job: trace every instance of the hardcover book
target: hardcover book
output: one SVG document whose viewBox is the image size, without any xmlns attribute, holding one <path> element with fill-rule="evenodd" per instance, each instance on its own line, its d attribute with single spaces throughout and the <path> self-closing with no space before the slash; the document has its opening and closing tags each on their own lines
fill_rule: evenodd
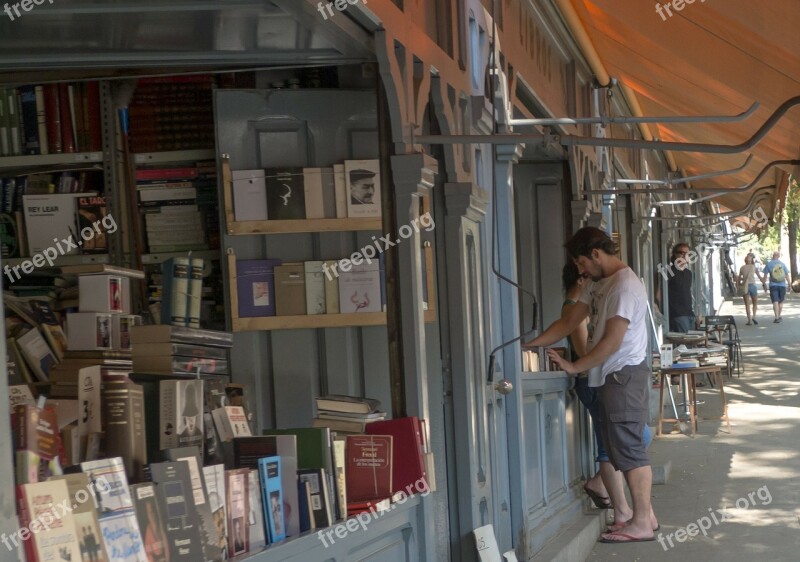
<svg viewBox="0 0 800 562">
<path fill-rule="evenodd" d="M 203 467 L 204 479 L 208 495 L 209 504 L 216 529 L 218 541 L 217 544 L 224 560 L 228 559 L 228 536 L 227 527 L 226 504 L 225 471 L 224 465 L 218 464 Z"/>
<path fill-rule="evenodd" d="M 59 508 L 64 504 L 69 505 L 71 500 L 66 482 L 62 481 L 49 481 L 44 482 L 18 485 L 17 491 L 20 523 L 26 529 L 30 526 L 40 529 L 25 542 L 26 555 L 29 562 L 65 561 L 77 561 L 81 559 L 80 541 L 72 513 Z M 42 520 L 52 521 L 46 527 L 41 524 Z"/>
<path fill-rule="evenodd" d="M 53 475 L 58 475 L 62 473 L 59 456 L 59 430 L 55 408 L 47 405 L 41 409 L 34 405 L 17 405 L 14 409 L 14 415 L 12 419 L 15 434 L 14 443 L 15 450 L 16 480 L 17 484 L 23 484 L 39 482 Z"/>
<path fill-rule="evenodd" d="M 348 218 L 381 217 L 381 185 L 380 164 L 378 160 L 346 160 L 344 166 L 345 178 L 347 193 L 347 206 Z"/>
<path fill-rule="evenodd" d="M 268 543 L 267 530 L 265 524 L 265 513 L 262 501 L 262 488 L 259 478 L 259 474 L 257 469 L 250 469 L 248 476 L 248 509 L 249 543 L 249 552 L 255 552 L 261 549 Z"/>
<path fill-rule="evenodd" d="M 161 404 L 160 419 L 160 442 L 159 446 L 162 450 L 168 448 L 197 446 L 202 451 L 204 438 L 202 413 L 203 380 L 161 380 L 160 385 Z"/>
<path fill-rule="evenodd" d="M 318 468 L 316 469 L 302 469 L 298 470 L 298 477 L 300 481 L 308 483 L 308 488 L 315 528 L 321 528 L 330 526 L 334 521 L 333 513 L 331 507 L 331 501 L 327 480 L 327 474 L 324 468 Z"/>
<path fill-rule="evenodd" d="M 267 198 L 267 213 L 270 220 L 305 219 L 305 198 L 303 168 L 287 168 L 285 169 L 265 169 L 265 174 Z"/>
<path fill-rule="evenodd" d="M 392 496 L 393 492 L 392 477 L 392 437 L 381 435 L 347 435 L 346 440 L 346 455 L 347 493 L 348 501 L 355 502 L 384 499 Z"/>
<path fill-rule="evenodd" d="M 376 421 L 366 426 L 366 433 L 374 435 L 392 435 L 392 457 L 399 461 L 393 463 L 392 476 L 392 493 L 414 489 L 418 482 L 427 480 L 424 455 L 425 455 L 421 423 L 415 416 L 381 421 Z"/>
<path fill-rule="evenodd" d="M 145 468 L 147 464 L 147 453 L 145 439 L 144 399 L 142 386 L 128 381 L 106 381 L 103 385 L 103 420 L 105 440 L 105 451 L 107 456 L 120 457 L 124 460 L 125 467 L 129 482 L 139 482 L 145 480 Z"/>
<path fill-rule="evenodd" d="M 183 326 L 188 326 L 188 295 L 189 291 L 190 263 L 189 258 L 183 257 L 169 258 L 162 264 L 163 286 L 162 310 L 161 323 L 166 325 Z"/>
<path fill-rule="evenodd" d="M 286 529 L 283 510 L 283 493 L 281 475 L 281 459 L 277 456 L 259 458 L 259 471 L 264 509 L 270 543 L 276 543 L 286 538 Z"/>
<path fill-rule="evenodd" d="M 277 316 L 283 316 L 306 315 L 306 292 L 305 269 L 303 263 L 287 263 L 275 267 L 276 312 Z"/>
<path fill-rule="evenodd" d="M 235 469 L 226 471 L 227 512 L 228 518 L 229 542 L 229 556 L 233 557 L 248 552 L 249 540 L 249 526 L 247 521 L 249 508 L 249 493 L 248 486 L 250 469 Z"/>
<path fill-rule="evenodd" d="M 130 488 L 145 551 L 149 562 L 170 562 L 169 543 L 166 533 L 166 522 L 162 516 L 156 496 L 156 485 L 151 482 L 132 485 Z"/>
<path fill-rule="evenodd" d="M 162 514 L 166 522 L 166 532 L 171 562 L 184 561 L 195 562 L 204 558 L 203 543 L 200 529 L 202 524 L 196 509 L 189 465 L 183 462 L 162 462 L 150 464 L 152 480 L 157 486 L 156 490 Z"/>
<path fill-rule="evenodd" d="M 379 265 L 376 261 L 371 264 L 353 265 L 350 271 L 339 273 L 339 304 L 341 313 L 377 312 L 381 312 L 381 291 Z"/>
<path fill-rule="evenodd" d="M 305 274 L 306 296 L 306 313 L 310 315 L 325 314 L 326 310 L 325 276 L 323 272 L 323 261 L 308 261 L 304 262 Z"/>
<path fill-rule="evenodd" d="M 57 245 L 54 238 L 60 241 L 72 237 L 73 244 L 61 246 L 65 255 L 73 255 L 79 252 L 78 243 L 80 239 L 77 229 L 76 212 L 76 194 L 51 194 L 47 195 L 22 195 L 29 255 L 34 255 Z"/>
<path fill-rule="evenodd" d="M 275 285 L 274 268 L 281 265 L 282 261 L 274 259 L 265 259 L 263 260 L 237 260 L 237 292 L 239 317 L 262 317 L 275 315 Z"/>
<path fill-rule="evenodd" d="M 190 258 L 190 272 L 188 296 L 188 301 L 187 305 L 189 318 L 188 323 L 189 327 L 194 328 L 200 328 L 200 323 L 203 281 L 204 261 L 202 258 Z"/>
</svg>

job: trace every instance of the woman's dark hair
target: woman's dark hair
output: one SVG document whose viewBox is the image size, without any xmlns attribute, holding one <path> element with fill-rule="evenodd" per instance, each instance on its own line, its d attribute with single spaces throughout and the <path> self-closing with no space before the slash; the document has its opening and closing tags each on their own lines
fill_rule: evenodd
<svg viewBox="0 0 800 562">
<path fill-rule="evenodd" d="M 575 263 L 570 259 L 565 265 L 562 272 L 562 282 L 564 291 L 567 291 L 576 285 L 581 276 Z"/>
<path fill-rule="evenodd" d="M 592 251 L 596 249 L 604 252 L 609 255 L 615 255 L 617 251 L 616 243 L 603 231 L 594 227 L 584 227 L 577 231 L 569 240 L 565 245 L 566 250 L 573 259 L 576 259 L 583 256 L 587 257 L 591 256 Z"/>
</svg>

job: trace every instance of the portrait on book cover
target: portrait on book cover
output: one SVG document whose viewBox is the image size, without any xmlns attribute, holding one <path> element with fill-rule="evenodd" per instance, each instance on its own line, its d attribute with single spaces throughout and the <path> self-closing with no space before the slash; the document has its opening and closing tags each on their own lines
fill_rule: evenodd
<svg viewBox="0 0 800 562">
<path fill-rule="evenodd" d="M 269 283 L 265 281 L 261 282 L 252 282 L 253 298 L 253 306 L 269 306 L 270 302 L 269 287 Z"/>
<path fill-rule="evenodd" d="M 200 445 L 203 440 L 203 433 L 201 427 L 200 415 L 202 414 L 200 407 L 202 400 L 202 383 L 191 382 L 185 385 L 183 394 L 178 393 L 178 409 L 181 413 L 179 431 L 179 443 L 182 447 L 194 444 Z"/>
<path fill-rule="evenodd" d="M 270 493 L 269 496 L 270 501 L 269 510 L 270 515 L 269 520 L 271 535 L 272 540 L 280 540 L 285 537 L 284 524 L 283 503 L 280 490 L 275 490 Z"/>
<path fill-rule="evenodd" d="M 345 161 L 345 179 L 348 197 L 348 217 L 360 217 L 381 216 L 381 183 L 380 166 L 378 160 L 355 160 L 353 161 Z"/>
<path fill-rule="evenodd" d="M 111 348 L 111 316 L 96 316 L 96 328 L 97 348 Z"/>
</svg>

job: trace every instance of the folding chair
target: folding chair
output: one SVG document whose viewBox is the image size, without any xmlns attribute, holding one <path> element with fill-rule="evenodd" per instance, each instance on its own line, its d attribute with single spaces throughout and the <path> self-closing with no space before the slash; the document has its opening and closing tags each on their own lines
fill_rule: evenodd
<svg viewBox="0 0 800 562">
<path fill-rule="evenodd" d="M 706 329 L 717 333 L 720 345 L 724 345 L 728 348 L 729 360 L 729 368 L 728 370 L 729 378 L 732 378 L 732 374 L 735 370 L 738 378 L 744 369 L 741 342 L 735 320 L 732 315 L 727 315 L 723 316 L 705 316 Z M 727 331 L 727 339 L 722 335 Z"/>
</svg>

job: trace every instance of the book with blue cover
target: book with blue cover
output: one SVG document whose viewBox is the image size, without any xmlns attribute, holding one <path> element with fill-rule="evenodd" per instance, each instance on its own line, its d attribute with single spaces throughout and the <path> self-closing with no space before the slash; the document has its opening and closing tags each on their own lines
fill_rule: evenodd
<svg viewBox="0 0 800 562">
<path fill-rule="evenodd" d="M 274 259 L 260 259 L 258 260 L 238 260 L 236 266 L 237 272 L 237 288 L 239 317 L 256 317 L 275 316 L 276 312 L 275 301 L 275 286 L 274 267 L 282 264 L 282 260 Z"/>
<path fill-rule="evenodd" d="M 261 482 L 263 507 L 270 543 L 275 543 L 285 539 L 286 535 L 285 517 L 283 511 L 283 495 L 281 479 L 281 464 L 279 455 L 259 459 L 259 473 Z"/>
</svg>

